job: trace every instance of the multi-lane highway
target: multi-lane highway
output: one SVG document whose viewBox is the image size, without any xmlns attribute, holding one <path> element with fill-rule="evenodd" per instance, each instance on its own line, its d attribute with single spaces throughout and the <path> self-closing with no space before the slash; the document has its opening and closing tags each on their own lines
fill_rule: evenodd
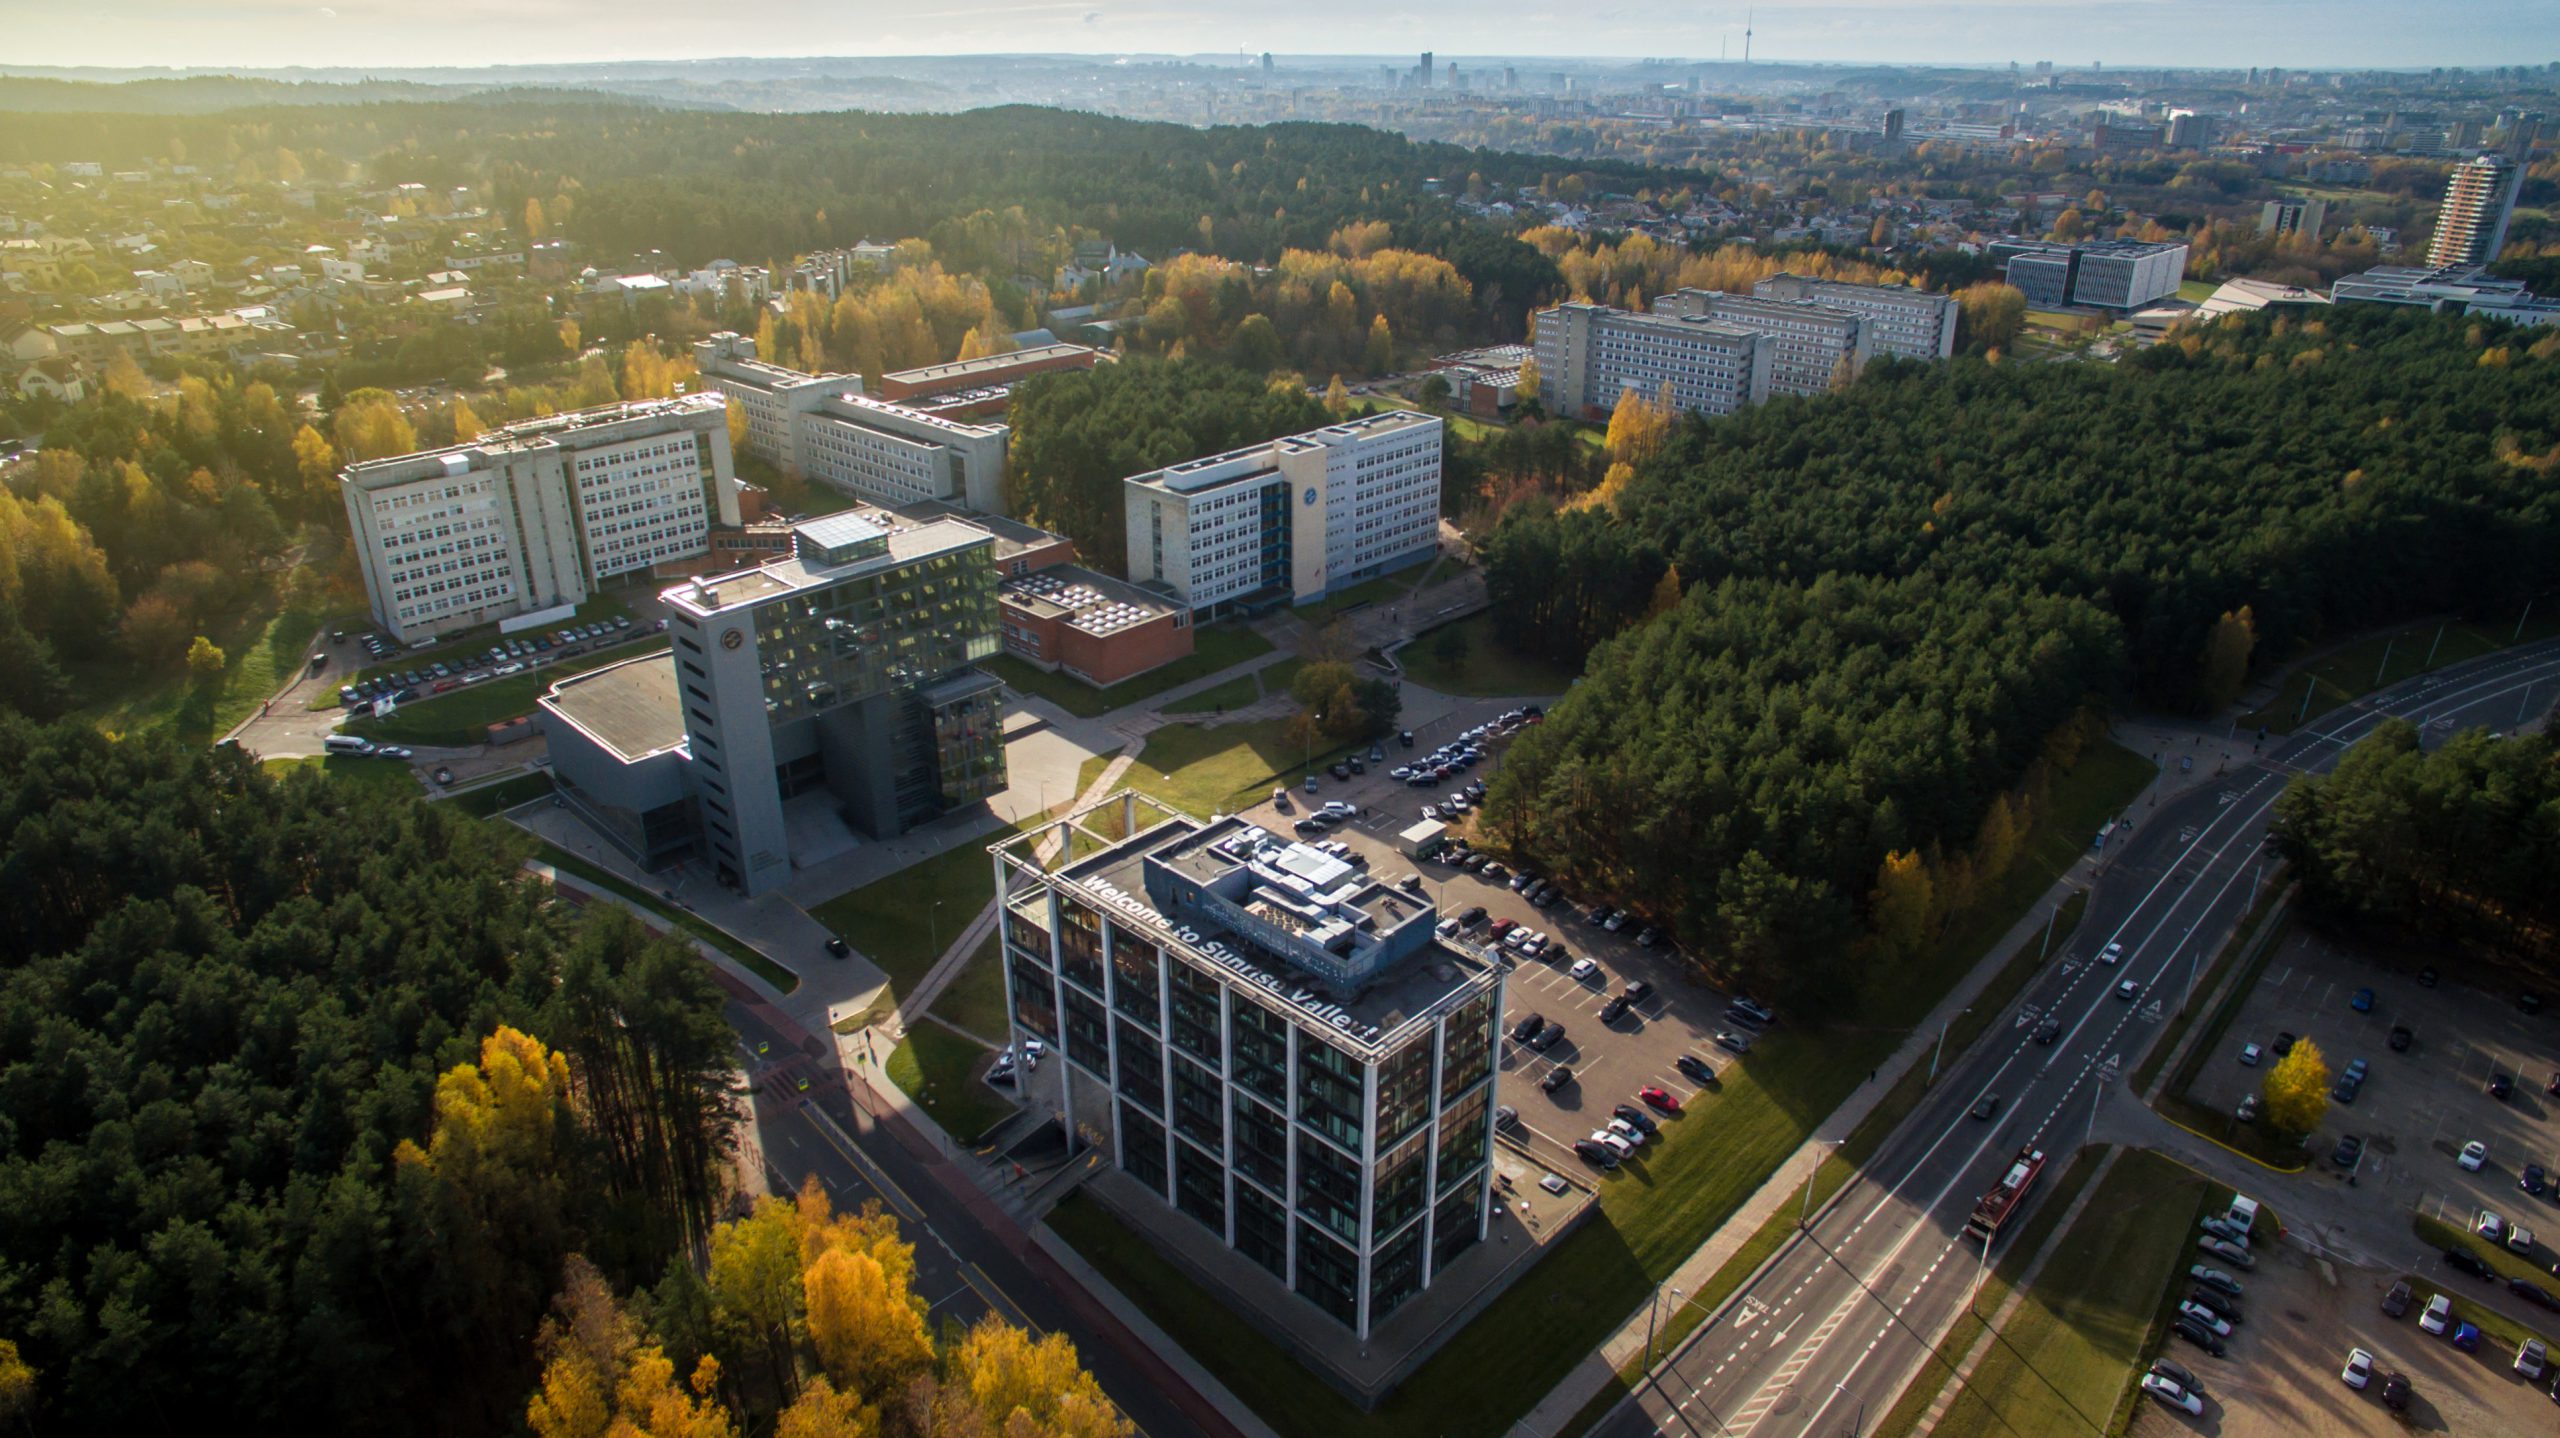
<svg viewBox="0 0 2560 1438">
<path fill-rule="evenodd" d="M 2465 728 L 2512 729 L 2560 696 L 2560 641 L 2544 641 L 2407 681 L 2251 753 L 2248 735 L 2236 739 L 2230 770 L 2145 813 L 2108 843 L 2078 935 L 2021 998 L 2015 1011 L 1948 1073 L 1868 1165 L 1758 1279 L 1674 1350 L 1598 1430 L 1615 1438 L 1647 1433 L 1773 1438 L 1862 1433 L 1891 1404 L 1971 1298 L 1983 1253 L 1962 1231 L 1974 1203 L 2025 1145 L 2053 1155 L 2048 1184 L 2089 1129 L 2100 1086 L 2132 1070 L 2178 1008 L 2192 975 L 2247 909 L 2266 864 L 2262 849 L 2274 803 L 2294 771 L 2324 770 L 2387 715 L 2421 720 L 2428 743 Z M 2209 773 L 2227 746 L 2207 738 L 2195 766 Z M 1978 1101 L 1996 1094 L 2000 1107 L 1989 1121 L 1970 1117 Z M 2058 1030 L 2049 1044 L 2036 1041 L 2048 1021 Z M 2109 943 L 2122 946 L 2119 959 L 2101 959 Z"/>
</svg>

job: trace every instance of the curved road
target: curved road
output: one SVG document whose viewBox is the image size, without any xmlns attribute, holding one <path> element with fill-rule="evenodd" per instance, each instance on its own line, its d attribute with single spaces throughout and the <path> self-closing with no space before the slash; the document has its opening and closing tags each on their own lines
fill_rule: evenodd
<svg viewBox="0 0 2560 1438">
<path fill-rule="evenodd" d="M 1892 1404 L 1971 1297 L 1982 1253 L 1961 1231 L 1973 1204 L 2024 1145 L 2052 1154 L 2052 1179 L 2091 1125 L 2099 1087 L 2134 1068 L 2182 1001 L 2196 971 L 2252 903 L 2272 807 L 2295 771 L 2324 771 L 2387 716 L 2420 719 L 2428 742 L 2468 727 L 2512 729 L 2560 695 L 2560 641 L 2540 641 L 2403 682 L 2330 715 L 2149 814 L 2131 835 L 2110 843 L 2076 939 L 2024 992 L 2007 1027 L 1985 1035 L 1768 1271 L 1659 1363 L 1651 1376 L 1594 1431 L 1612 1438 L 1651 1433 L 1777 1438 L 1860 1433 Z M 1987 1094 L 2002 1100 L 1992 1121 L 1974 1121 L 1969 1112 Z M 2032 1038 L 2047 1017 L 2061 1026 L 2050 1047 Z M 2122 945 L 2120 963 L 2096 958 L 2107 943 Z"/>
</svg>

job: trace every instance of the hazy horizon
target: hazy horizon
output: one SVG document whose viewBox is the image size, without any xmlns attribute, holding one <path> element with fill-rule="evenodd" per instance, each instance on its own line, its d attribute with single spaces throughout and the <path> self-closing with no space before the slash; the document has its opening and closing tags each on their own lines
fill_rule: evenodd
<svg viewBox="0 0 2560 1438">
<path fill-rule="evenodd" d="M 1434 14 L 1394 15 L 1348 0 L 1313 0 L 1280 10 L 1216 0 L 1177 5 L 1158 0 L 1002 0 L 896 7 L 803 0 L 730 0 L 711 22 L 700 5 L 659 0 L 453 0 L 429 9 L 391 0 L 85 0 L 0 0 L 12 67 L 203 70 L 471 68 L 589 63 L 1056 55 L 1217 60 L 1241 53 L 1328 60 L 1403 57 L 1421 50 L 1591 60 L 1673 57 L 1688 64 L 1741 59 L 1748 20 L 1754 61 L 1836 64 L 1990 66 L 2051 60 L 2059 68 L 2286 68 L 2402 70 L 2543 63 L 2560 57 L 2560 31 L 2547 0 L 2477 0 L 2457 25 L 2438 24 L 2377 0 L 1995 0 L 1914 6 L 1883 0 L 1739 4 L 1677 9 L 1617 5 L 1561 10 L 1549 0 L 1485 0 L 1460 24 Z"/>
</svg>

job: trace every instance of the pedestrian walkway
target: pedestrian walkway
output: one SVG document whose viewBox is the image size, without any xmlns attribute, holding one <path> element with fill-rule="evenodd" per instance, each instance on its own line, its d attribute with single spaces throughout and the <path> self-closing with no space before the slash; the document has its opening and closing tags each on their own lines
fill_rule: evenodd
<svg viewBox="0 0 2560 1438">
<path fill-rule="evenodd" d="M 2047 897 L 1988 948 L 1982 961 L 1920 1022 L 1874 1077 L 1835 1109 L 1769 1179 L 1660 1285 L 1698 1295 L 1732 1256 L 1775 1215 L 1798 1203 L 1814 1171 L 1848 1138 L 1910 1069 L 1927 1061 L 1940 1033 L 1981 994 L 2015 953 L 2042 933 L 2053 910 L 2085 881 L 2085 859 L 2059 880 Z M 1617 1371 L 1641 1360 L 1649 1337 L 1650 1310 L 1640 1307 L 1512 1430 L 1541 1438 L 1560 1432 L 1585 1406 L 1616 1382 Z M 1862 1173 L 1836 1191 L 1816 1213 L 1817 1217 L 1867 1185 Z M 1727 1307 L 1751 1289 L 1748 1279 L 1721 1301 Z M 1656 1358 L 1667 1361 L 1672 1345 L 1657 1345 Z M 1783 1245 L 1762 1266 L 1777 1262 L 1789 1246 Z"/>
</svg>

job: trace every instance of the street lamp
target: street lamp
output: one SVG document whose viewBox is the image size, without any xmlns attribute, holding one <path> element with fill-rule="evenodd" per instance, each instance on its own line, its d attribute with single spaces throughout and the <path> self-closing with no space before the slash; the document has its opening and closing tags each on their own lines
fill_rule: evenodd
<svg viewBox="0 0 2560 1438">
<path fill-rule="evenodd" d="M 1807 1176 L 1803 1194 L 1803 1200 L 1800 1206 L 1799 1229 L 1807 1228 L 1809 1218 L 1810 1195 L 1814 1180 L 1825 1160 L 1817 1159 Z M 1834 1139 L 1830 1141 L 1835 1155 L 1846 1139 Z"/>
<path fill-rule="evenodd" d="M 928 958 L 928 968 L 941 957 L 941 951 L 938 940 L 938 912 L 943 903 L 942 899 L 934 899 L 929 906 L 929 932 L 930 952 Z"/>
<path fill-rule="evenodd" d="M 1971 1012 L 1971 1006 L 1962 1009 L 1943 1026 L 1939 1040 L 1936 1046 L 1928 1076 L 1924 1083 L 1924 1087 L 1933 1086 L 1943 1053 L 1943 1047 L 1954 1018 L 1959 1018 Z"/>
<path fill-rule="evenodd" d="M 1645 1367 L 1648 1372 L 1653 1367 L 1655 1338 L 1663 1294 L 1667 1291 L 1675 1303 L 1684 1296 L 1682 1290 L 1675 1287 L 1666 1290 L 1658 1287 L 1649 1314 Z"/>
</svg>

